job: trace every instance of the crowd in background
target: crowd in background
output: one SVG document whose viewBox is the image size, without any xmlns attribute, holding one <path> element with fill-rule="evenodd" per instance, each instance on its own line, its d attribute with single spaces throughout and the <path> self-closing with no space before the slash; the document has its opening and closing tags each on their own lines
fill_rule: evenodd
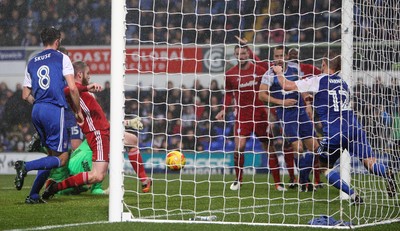
<svg viewBox="0 0 400 231">
<path fill-rule="evenodd" d="M 146 0 L 128 0 L 126 20 L 127 24 L 127 44 L 186 44 L 190 43 L 203 44 L 236 43 L 235 35 L 243 37 L 246 32 L 257 31 L 253 36 L 255 43 L 308 42 L 316 42 L 337 41 L 340 37 L 340 1 L 293 0 L 289 1 L 264 1 L 188 0 L 160 0 L 156 1 Z M 110 45 L 111 35 L 111 1 L 105 0 L 37 0 L 33 1 L 19 0 L 0 0 L 0 46 L 40 46 L 39 32 L 44 27 L 53 26 L 62 29 L 63 45 Z"/>
<path fill-rule="evenodd" d="M 392 77 L 391 82 L 386 86 L 380 76 L 376 76 L 374 84 L 370 85 L 365 84 L 362 78 L 359 78 L 356 84 L 353 88 L 353 109 L 358 115 L 359 119 L 362 123 L 371 143 L 374 148 L 380 149 L 380 152 L 391 149 L 396 146 L 398 147 L 393 150 L 399 150 L 400 144 L 400 86 L 396 77 Z"/>
<path fill-rule="evenodd" d="M 202 86 L 199 81 L 195 81 L 192 86 L 176 86 L 170 81 L 165 89 L 144 89 L 140 88 L 126 92 L 125 114 L 127 118 L 139 115 L 144 123 L 144 128 L 139 134 L 139 145 L 143 152 L 150 151 L 159 151 L 177 149 L 189 151 L 232 151 L 234 147 L 233 135 L 234 117 L 233 110 L 229 110 L 225 122 L 216 120 L 215 115 L 223 108 L 224 91 L 221 83 L 213 79 L 209 86 Z M 394 77 L 390 85 L 385 87 L 378 76 L 375 83 L 371 85 L 364 84 L 361 79 L 354 87 L 353 107 L 367 131 L 372 146 L 380 152 L 393 149 L 393 145 L 400 145 L 400 86 Z M 22 85 L 18 84 L 15 91 L 10 90 L 3 81 L 0 85 L 0 151 L 23 151 L 28 144 L 34 131 L 31 122 L 31 105 L 21 99 Z M 97 94 L 98 101 L 101 105 L 109 118 L 110 114 L 110 83 L 106 82 L 103 91 Z M 246 150 L 263 151 L 258 139 L 251 137 L 247 143 Z M 274 126 L 280 126 L 277 122 Z M 273 115 L 269 118 L 274 120 Z"/>
<path fill-rule="evenodd" d="M 145 44 L 220 44 L 237 43 L 235 35 L 243 37 L 245 33 L 253 33 L 251 42 L 262 44 L 289 42 L 332 42 L 340 39 L 341 1 L 292 0 L 288 1 L 272 0 L 268 1 L 184 0 L 127 0 L 126 35 L 128 45 Z M 126 115 L 139 114 L 145 123 L 145 129 L 139 134 L 141 148 L 170 149 L 180 147 L 187 150 L 233 150 L 233 113 L 228 114 L 226 123 L 215 120 L 215 116 L 221 108 L 224 92 L 220 84 L 214 81 L 208 86 L 202 86 L 198 83 L 188 86 L 174 86 L 171 82 L 166 89 L 148 90 L 139 89 L 135 91 L 126 92 Z M 0 46 L 40 46 L 39 32 L 42 27 L 53 26 L 62 29 L 63 45 L 110 45 L 111 1 L 105 0 L 0 0 Z M 388 136 L 400 145 L 400 127 L 399 96 L 400 88 L 395 79 L 389 87 L 376 83 L 370 88 L 360 82 L 354 89 L 354 108 L 368 131 L 375 146 L 390 146 Z M 16 91 L 11 91 L 5 83 L 0 83 L 0 151 L 22 151 L 30 140 L 34 131 L 30 117 L 31 106 L 21 99 L 21 85 L 16 86 Z M 108 116 L 110 109 L 109 93 L 110 85 L 106 82 L 105 90 L 97 96 Z M 248 149 L 252 148 L 254 140 L 250 140 Z M 360 23 L 365 19 L 360 16 L 356 18 Z M 257 142 L 256 149 L 260 148 Z"/>
</svg>

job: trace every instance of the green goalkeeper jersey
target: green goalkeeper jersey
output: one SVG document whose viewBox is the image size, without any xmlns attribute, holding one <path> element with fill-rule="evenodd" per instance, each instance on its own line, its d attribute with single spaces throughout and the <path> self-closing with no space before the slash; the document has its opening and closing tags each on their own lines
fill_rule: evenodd
<svg viewBox="0 0 400 231">
<path fill-rule="evenodd" d="M 85 139 L 76 150 L 72 153 L 68 162 L 65 166 L 57 168 L 52 170 L 49 178 L 53 179 L 58 182 L 62 181 L 72 175 L 75 175 L 79 173 L 91 170 L 92 166 L 92 150 Z M 101 182 L 92 185 L 91 190 L 93 194 L 103 194 L 102 186 Z M 60 194 L 69 194 L 74 193 L 74 189 L 67 189 L 60 192 Z M 81 191 L 85 191 L 84 187 Z"/>
</svg>

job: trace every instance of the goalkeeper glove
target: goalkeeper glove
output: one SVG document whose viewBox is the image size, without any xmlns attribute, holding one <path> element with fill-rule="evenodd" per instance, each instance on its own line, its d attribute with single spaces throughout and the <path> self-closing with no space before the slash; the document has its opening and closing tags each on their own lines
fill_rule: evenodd
<svg viewBox="0 0 400 231">
<path fill-rule="evenodd" d="M 129 127 L 133 127 L 132 128 L 137 130 L 141 130 L 143 129 L 143 125 L 141 121 L 141 118 L 139 117 L 135 117 L 134 119 L 128 120 L 126 121 L 125 125 Z"/>
</svg>

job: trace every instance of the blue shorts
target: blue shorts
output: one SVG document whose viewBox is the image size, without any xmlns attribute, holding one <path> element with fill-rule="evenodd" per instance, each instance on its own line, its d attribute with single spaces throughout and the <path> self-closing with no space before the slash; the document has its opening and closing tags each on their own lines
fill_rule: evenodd
<svg viewBox="0 0 400 231">
<path fill-rule="evenodd" d="M 67 152 L 68 148 L 68 135 L 67 130 L 65 126 L 64 115 L 64 108 L 53 104 L 47 103 L 38 103 L 34 105 L 32 111 L 32 120 L 33 124 L 40 136 L 42 144 L 51 150 L 55 151 L 60 153 Z"/>
<path fill-rule="evenodd" d="M 340 158 L 340 154 L 342 149 L 347 149 L 351 157 L 355 157 L 361 160 L 376 156 L 375 155 L 369 143 L 364 130 L 357 124 L 354 126 L 350 126 L 347 132 L 340 133 L 331 138 L 324 138 L 320 143 L 320 147 L 319 151 L 320 155 L 320 161 L 325 163 L 333 164 Z M 337 142 L 338 139 L 339 141 L 341 136 L 341 142 Z"/>
<path fill-rule="evenodd" d="M 314 137 L 315 134 L 314 129 L 313 123 L 310 119 L 307 114 L 304 110 L 300 110 L 299 113 L 296 113 L 295 112 L 296 116 L 288 116 L 284 115 L 282 127 L 283 127 L 283 131 L 286 139 L 290 142 L 295 142 L 293 141 L 301 140 Z"/>
</svg>

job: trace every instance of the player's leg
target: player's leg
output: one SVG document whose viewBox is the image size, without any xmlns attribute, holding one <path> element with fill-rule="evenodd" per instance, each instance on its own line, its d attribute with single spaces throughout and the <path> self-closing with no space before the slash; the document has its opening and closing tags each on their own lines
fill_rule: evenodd
<svg viewBox="0 0 400 231">
<path fill-rule="evenodd" d="M 385 178 L 387 183 L 387 192 L 390 197 L 394 197 L 397 193 L 397 186 L 393 171 L 389 167 L 382 163 L 377 162 L 377 160 L 363 130 L 359 128 L 357 137 L 359 140 L 359 142 L 351 142 L 349 146 L 349 153 L 352 155 L 357 155 L 362 161 L 364 165 L 369 171 L 371 173 L 375 175 L 380 176 Z M 356 149 L 359 153 L 354 153 Z"/>
<path fill-rule="evenodd" d="M 297 180 L 294 173 L 295 166 L 294 155 L 295 157 L 292 147 L 285 142 L 284 148 L 283 149 L 284 159 L 286 164 L 286 168 L 288 172 L 289 176 L 289 188 L 295 188 L 299 185 L 297 185 Z"/>
<path fill-rule="evenodd" d="M 317 188 L 322 188 L 323 186 L 320 176 L 320 168 L 319 157 L 318 155 L 314 155 L 313 166 L 314 183 Z"/>
<path fill-rule="evenodd" d="M 326 177 L 329 184 L 342 191 L 349 195 L 350 195 L 352 202 L 356 204 L 360 204 L 364 202 L 361 197 L 357 194 L 355 192 L 347 183 L 340 178 L 340 173 L 333 168 L 335 163 L 340 157 L 341 151 L 340 147 L 330 150 L 326 149 L 327 143 L 325 140 L 321 142 L 318 152 L 320 156 L 320 165 L 323 172 Z"/>
<path fill-rule="evenodd" d="M 390 197 L 394 197 L 397 193 L 397 186 L 393 171 L 387 166 L 382 163 L 377 162 L 371 146 L 369 143 L 365 132 L 359 124 L 356 118 L 354 118 L 353 123 L 349 130 L 350 130 L 350 136 L 351 138 L 349 146 L 349 152 L 351 155 L 358 156 L 362 161 L 364 165 L 371 173 L 385 178 L 387 183 L 387 192 Z"/>
<path fill-rule="evenodd" d="M 244 158 L 244 151 L 247 139 L 247 137 L 241 136 L 236 136 L 234 142 L 235 142 L 234 159 L 234 165 L 235 173 L 236 177 L 234 182 L 231 184 L 230 189 L 233 190 L 238 190 L 240 187 L 242 183 L 243 176 Z"/>
<path fill-rule="evenodd" d="M 304 114 L 301 114 L 299 120 L 300 120 L 299 135 L 302 139 L 304 145 L 308 151 L 315 153 L 317 153 L 319 146 L 319 141 L 314 137 L 316 137 L 315 126 L 306 113 L 302 113 Z M 315 178 L 313 182 L 320 182 L 319 171 L 315 169 L 314 174 L 314 178 Z M 315 163 L 314 161 L 310 163 L 308 158 L 306 162 L 309 165 L 306 167 L 312 167 Z M 318 157 L 314 159 L 318 160 Z M 304 154 L 307 155 L 307 153 Z"/>
<path fill-rule="evenodd" d="M 280 168 L 276 150 L 275 149 L 274 145 L 273 147 L 273 142 L 268 142 L 271 144 L 265 144 L 263 143 L 269 151 L 267 152 L 268 158 L 268 162 L 269 170 L 273 178 L 275 185 L 276 190 L 281 191 L 287 191 L 287 190 L 284 186 L 281 180 L 280 173 Z"/>
<path fill-rule="evenodd" d="M 68 145 L 68 140 L 63 138 L 68 136 L 66 129 L 63 125 L 64 117 L 64 108 L 60 108 L 54 105 L 46 104 L 39 106 L 34 106 L 32 113 L 32 117 L 33 123 L 40 136 L 41 141 L 47 148 L 49 155 L 45 157 L 35 160 L 26 162 L 22 161 L 16 161 L 15 166 L 17 175 L 15 179 L 15 185 L 18 191 L 23 187 L 24 178 L 29 171 L 34 170 L 45 170 L 43 171 L 38 171 L 38 175 L 34 182 L 33 186 L 27 200 L 32 199 L 32 201 L 37 201 L 40 199 L 39 192 L 43 186 L 49 174 L 49 170 L 65 165 L 68 160 L 68 155 L 67 151 Z M 48 117 L 48 111 L 53 111 L 52 116 Z"/>
<path fill-rule="evenodd" d="M 312 164 L 311 162 L 311 166 L 314 166 L 313 171 L 314 169 L 314 181 L 315 185 L 320 185 L 321 180 L 320 180 L 319 161 L 319 156 L 315 156 L 315 157 Z M 315 138 L 308 138 L 308 139 L 303 140 L 304 144 L 308 150 L 312 150 L 315 153 L 317 153 L 319 147 L 319 143 L 317 139 Z"/>
<path fill-rule="evenodd" d="M 84 140 L 76 149 L 71 155 L 68 165 L 68 168 L 70 175 L 76 175 L 82 172 L 89 172 L 92 168 L 92 151 L 86 140 Z M 85 191 L 89 190 L 88 186 L 84 185 L 78 187 L 64 190 L 58 193 L 62 193 L 65 192 L 69 194 L 78 194 Z M 98 193 L 96 188 L 96 194 L 103 194 L 101 187 L 101 183 L 97 183 L 91 186 L 91 188 L 92 194 L 93 192 L 93 188 L 96 184 L 100 184 L 100 188 Z"/>
<path fill-rule="evenodd" d="M 307 127 L 303 127 L 302 123 L 299 123 L 298 118 L 286 118 L 287 120 L 286 122 L 282 124 L 284 136 L 285 136 L 285 141 L 290 144 L 291 150 L 292 148 L 293 157 L 297 159 L 296 164 L 298 161 L 298 157 L 303 154 L 304 150 L 303 143 L 300 139 L 304 137 L 304 133 L 301 132 L 301 129 L 311 129 L 310 134 L 312 134 L 312 126 L 311 128 Z M 294 177 L 290 177 L 289 186 L 290 188 L 294 188 L 298 186 L 297 183 L 296 185 L 297 181 Z M 286 158 L 290 158 L 290 154 Z"/>
<path fill-rule="evenodd" d="M 76 123 L 74 124 L 77 126 L 67 127 L 68 139 L 69 141 L 70 139 L 69 148 L 69 153 L 72 155 L 73 150 L 77 149 L 79 145 L 77 144 L 83 141 L 80 140 L 83 139 L 83 134 L 81 130 Z M 67 164 L 61 167 L 55 168 L 51 170 L 49 177 L 50 178 L 57 182 L 60 182 L 67 178 L 71 175 L 75 175 L 74 174 L 70 174 L 69 167 L 71 161 L 71 157 L 70 157 Z M 72 193 L 76 190 L 71 188 L 69 189 L 58 192 L 60 194 L 65 194 L 67 195 Z M 71 124 L 67 122 L 65 123 L 67 126 L 71 126 Z"/>
<path fill-rule="evenodd" d="M 143 162 L 142 157 L 138 148 L 138 140 L 137 136 L 131 133 L 125 132 L 124 135 L 124 144 L 126 148 L 128 151 L 128 157 L 133 168 L 142 184 L 142 191 L 146 193 L 150 191 L 152 182 L 150 178 L 148 178 L 146 173 L 145 170 Z"/>
<path fill-rule="evenodd" d="M 76 187 L 87 184 L 92 184 L 100 182 L 104 179 L 108 169 L 109 151 L 109 144 L 110 140 L 109 136 L 109 132 L 101 131 L 96 131 L 86 134 L 86 136 L 89 145 L 93 153 L 93 163 L 92 170 L 88 172 L 82 172 L 68 178 L 58 183 L 50 179 L 42 196 L 45 200 L 49 198 L 59 191 L 72 187 Z"/>
<path fill-rule="evenodd" d="M 45 201 L 41 199 L 38 193 L 43 185 L 43 181 L 47 180 L 49 174 L 49 170 L 38 170 L 38 172 L 31 189 L 30 192 L 25 201 L 28 204 L 45 203 Z M 41 152 L 48 155 L 48 152 L 46 148 L 42 146 L 40 138 L 39 133 L 36 132 L 32 137 L 32 139 L 29 144 L 26 150 L 26 151 L 31 152 Z M 51 169 L 51 173 L 53 171 L 59 168 Z"/>
<path fill-rule="evenodd" d="M 314 189 L 312 182 L 311 182 L 309 177 L 312 169 L 313 160 L 315 156 L 313 153 L 305 153 L 298 156 L 299 179 L 300 187 L 300 191 L 303 192 L 313 191 Z"/>
<path fill-rule="evenodd" d="M 275 184 L 275 188 L 280 191 L 286 191 L 281 181 L 280 174 L 279 162 L 277 157 L 277 153 L 275 147 L 275 143 L 273 139 L 272 138 L 272 132 L 270 129 L 269 124 L 261 119 L 262 122 L 257 123 L 255 127 L 255 133 L 256 135 L 260 140 L 266 153 L 268 158 L 268 162 L 269 170 L 273 178 Z"/>
</svg>

